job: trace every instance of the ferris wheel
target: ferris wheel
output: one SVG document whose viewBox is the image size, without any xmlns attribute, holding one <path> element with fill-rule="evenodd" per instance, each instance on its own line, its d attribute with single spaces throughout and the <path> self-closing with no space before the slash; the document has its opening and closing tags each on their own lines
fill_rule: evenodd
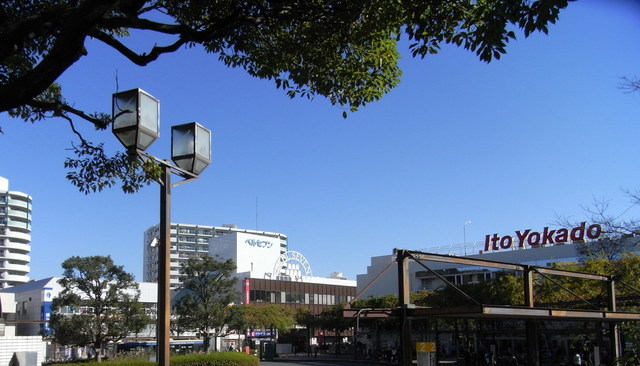
<svg viewBox="0 0 640 366">
<path fill-rule="evenodd" d="M 310 265 L 306 258 L 300 253 L 296 251 L 287 251 L 280 256 L 275 263 L 272 278 L 274 279 L 290 281 L 303 281 L 304 278 L 308 277 L 312 277 L 312 273 Z"/>
</svg>

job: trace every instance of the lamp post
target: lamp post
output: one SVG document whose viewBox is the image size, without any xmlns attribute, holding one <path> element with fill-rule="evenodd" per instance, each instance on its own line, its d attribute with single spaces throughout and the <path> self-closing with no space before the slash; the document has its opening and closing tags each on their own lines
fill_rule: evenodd
<svg viewBox="0 0 640 366">
<path fill-rule="evenodd" d="M 363 309 L 359 309 L 356 313 L 356 326 L 354 334 L 355 354 L 355 360 L 358 360 L 358 340 L 360 320 L 360 316 L 362 312 L 372 311 L 372 308 L 361 308 Z"/>
<path fill-rule="evenodd" d="M 466 240 L 466 226 L 472 223 L 472 221 L 468 220 L 470 221 L 466 221 L 463 226 L 463 240 L 464 252 L 465 256 L 467 255 Z"/>
<path fill-rule="evenodd" d="M 160 236 L 158 246 L 158 267 L 157 328 L 156 332 L 158 349 L 157 359 L 159 366 L 169 366 L 170 354 L 169 338 L 170 332 L 170 247 L 171 173 L 184 179 L 174 185 L 181 184 L 194 179 L 209 165 L 211 153 L 211 131 L 195 122 L 172 126 L 171 156 L 175 166 L 166 160 L 162 160 L 144 152 L 159 136 L 159 100 L 139 88 L 113 94 L 112 104 L 113 132 L 130 154 L 136 155 L 143 159 L 150 159 L 162 167 L 162 172 L 160 180 Z"/>
</svg>

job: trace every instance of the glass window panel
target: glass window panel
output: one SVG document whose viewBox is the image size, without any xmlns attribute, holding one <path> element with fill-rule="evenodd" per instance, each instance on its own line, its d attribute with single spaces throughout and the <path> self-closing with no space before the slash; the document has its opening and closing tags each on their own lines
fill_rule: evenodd
<svg viewBox="0 0 640 366">
<path fill-rule="evenodd" d="M 112 112 L 114 117 L 117 116 L 112 124 L 114 129 L 136 125 L 137 111 L 136 105 L 137 103 L 137 95 L 136 91 L 131 91 L 131 93 L 125 93 L 114 95 Z M 130 112 L 122 113 L 126 111 Z"/>
<path fill-rule="evenodd" d="M 194 153 L 194 130 L 186 128 L 179 128 L 177 126 L 172 129 L 172 157 L 186 155 Z"/>
<path fill-rule="evenodd" d="M 199 125 L 197 125 L 198 130 L 197 134 L 196 149 L 196 154 L 205 159 L 210 161 L 210 143 L 211 139 L 209 130 Z"/>
<path fill-rule="evenodd" d="M 159 104 L 158 100 L 147 94 L 143 92 L 140 92 L 140 108 L 139 112 L 140 118 L 140 126 L 147 129 L 153 133 L 157 137 L 159 134 Z"/>
</svg>

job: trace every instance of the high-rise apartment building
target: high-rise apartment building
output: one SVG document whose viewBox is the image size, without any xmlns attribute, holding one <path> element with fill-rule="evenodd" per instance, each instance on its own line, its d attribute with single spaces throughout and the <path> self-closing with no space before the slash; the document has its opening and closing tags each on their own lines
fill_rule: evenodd
<svg viewBox="0 0 640 366">
<path fill-rule="evenodd" d="M 31 196 L 21 192 L 9 191 L 9 180 L 0 176 L 0 288 L 4 288 L 29 282 L 30 244 L 31 238 L 32 200 Z"/>
<path fill-rule="evenodd" d="M 287 253 L 287 236 L 283 234 L 270 232 L 243 229 L 239 229 L 235 225 L 211 226 L 172 223 L 170 230 L 171 253 L 170 261 L 170 285 L 172 289 L 180 287 L 180 267 L 190 258 L 196 258 L 209 255 L 211 239 L 230 233 L 243 233 L 252 235 L 257 238 L 264 238 L 275 242 L 281 254 Z M 144 232 L 143 249 L 143 282 L 158 282 L 158 249 L 157 242 L 159 238 L 159 224 L 148 229 Z"/>
</svg>

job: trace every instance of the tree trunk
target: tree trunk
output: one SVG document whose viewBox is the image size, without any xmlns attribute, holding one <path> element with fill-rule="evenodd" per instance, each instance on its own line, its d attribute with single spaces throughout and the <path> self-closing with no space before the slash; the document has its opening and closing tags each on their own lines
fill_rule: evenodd
<svg viewBox="0 0 640 366">
<path fill-rule="evenodd" d="M 93 349 L 95 353 L 94 357 L 95 361 L 99 363 L 102 362 L 101 347 L 93 347 Z"/>
<path fill-rule="evenodd" d="M 203 345 L 203 349 L 205 353 L 207 353 L 209 352 L 210 344 L 210 340 L 209 336 L 207 332 L 202 332 Z"/>
</svg>

